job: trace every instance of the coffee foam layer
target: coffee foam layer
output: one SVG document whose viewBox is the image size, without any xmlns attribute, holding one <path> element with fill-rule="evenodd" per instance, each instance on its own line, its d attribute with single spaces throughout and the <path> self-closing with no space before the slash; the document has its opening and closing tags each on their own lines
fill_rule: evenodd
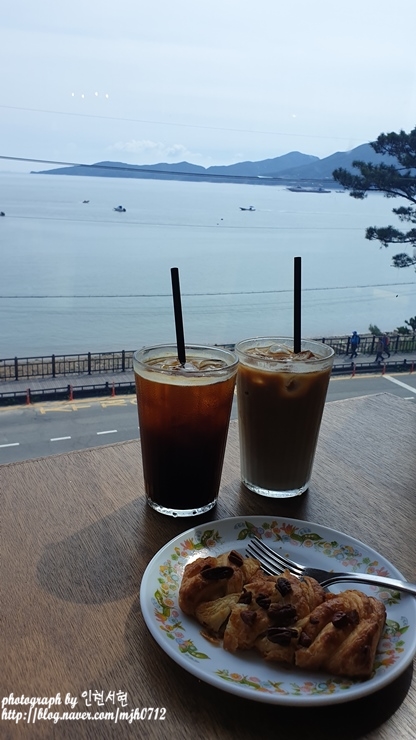
<svg viewBox="0 0 416 740">
<path fill-rule="evenodd" d="M 192 357 L 188 358 L 184 365 L 180 363 L 177 357 L 164 357 L 147 360 L 145 364 L 157 370 L 161 370 L 171 373 L 186 374 L 190 373 L 203 372 L 224 368 L 227 366 L 225 362 L 221 360 L 216 360 L 208 358 L 199 359 Z"/>
<path fill-rule="evenodd" d="M 261 359 L 279 361 L 304 362 L 313 359 L 322 359 L 320 356 L 308 350 L 306 350 L 296 353 L 289 347 L 283 344 L 273 344 L 268 346 L 248 348 L 246 353 L 254 357 Z"/>
<path fill-rule="evenodd" d="M 189 357 L 184 365 L 181 365 L 177 357 L 169 356 L 170 357 L 156 358 L 147 360 L 141 365 L 139 373 L 135 372 L 141 377 L 151 381 L 171 385 L 191 386 L 198 385 L 210 385 L 215 383 L 222 382 L 232 375 L 225 361 L 206 358 L 201 358 Z"/>
</svg>

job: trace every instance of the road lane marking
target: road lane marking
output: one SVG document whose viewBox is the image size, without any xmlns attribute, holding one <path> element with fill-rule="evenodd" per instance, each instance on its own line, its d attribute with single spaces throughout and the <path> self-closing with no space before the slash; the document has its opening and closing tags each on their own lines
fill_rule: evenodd
<svg viewBox="0 0 416 740">
<path fill-rule="evenodd" d="M 104 400 L 99 399 L 91 401 L 87 400 L 85 402 L 81 400 L 76 402 L 62 401 L 51 402 L 47 405 L 44 404 L 37 407 L 38 412 L 43 415 L 54 412 L 75 412 L 90 408 L 93 406 L 99 405 L 103 408 L 109 408 L 117 406 L 124 406 L 128 403 L 136 404 L 137 402 L 136 398 L 132 399 L 130 397 L 120 397 L 112 399 Z"/>
<path fill-rule="evenodd" d="M 69 407 L 65 407 L 61 406 L 57 407 L 46 407 L 42 406 L 40 407 L 39 408 L 39 412 L 43 415 L 47 413 L 56 412 L 70 412 L 73 410 Z"/>
<path fill-rule="evenodd" d="M 108 434 L 117 433 L 117 430 L 107 430 L 105 431 L 101 431 L 97 432 L 97 436 L 98 435 Z"/>
<path fill-rule="evenodd" d="M 65 440 L 71 439 L 71 436 L 62 436 L 64 437 L 51 438 L 50 440 L 51 442 Z"/>
<path fill-rule="evenodd" d="M 106 401 L 102 401 L 101 404 L 102 408 L 110 408 L 116 406 L 125 406 L 126 404 L 126 399 L 121 398 L 119 399 L 110 400 Z"/>
<path fill-rule="evenodd" d="M 18 446 L 21 444 L 17 442 L 15 443 L 13 443 L 1 444 L 0 447 L 1 448 L 11 447 Z"/>
<path fill-rule="evenodd" d="M 414 393 L 416 389 L 413 387 L 404 383 L 389 375 L 385 375 L 381 377 L 383 377 L 388 380 Z"/>
</svg>

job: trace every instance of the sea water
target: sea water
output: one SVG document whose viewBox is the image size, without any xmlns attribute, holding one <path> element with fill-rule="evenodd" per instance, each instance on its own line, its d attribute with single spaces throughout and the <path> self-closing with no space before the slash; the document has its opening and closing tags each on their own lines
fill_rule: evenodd
<svg viewBox="0 0 416 740">
<path fill-rule="evenodd" d="M 293 257 L 302 256 L 302 335 L 319 338 L 367 331 L 370 323 L 390 332 L 415 313 L 416 276 L 412 268 L 401 270 L 391 267 L 391 257 L 399 248 L 379 249 L 379 243 L 365 240 L 366 226 L 399 225 L 391 209 L 404 203 L 373 194 L 361 202 L 344 193 L 291 193 L 283 187 L 254 185 L 1 173 L 0 178 L 0 209 L 7 215 L 0 219 L 0 358 L 95 351 L 132 350 L 147 344 L 171 342 L 175 339 L 170 267 L 179 267 L 186 342 L 229 344 L 256 335 L 291 335 L 293 310 Z M 118 204 L 126 208 L 125 214 L 113 211 Z M 250 205 L 256 209 L 251 212 L 239 210 Z"/>
</svg>

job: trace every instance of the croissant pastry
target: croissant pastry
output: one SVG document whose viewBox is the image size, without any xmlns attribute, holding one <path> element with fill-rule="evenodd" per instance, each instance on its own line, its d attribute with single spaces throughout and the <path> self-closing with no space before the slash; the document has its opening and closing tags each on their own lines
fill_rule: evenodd
<svg viewBox="0 0 416 740">
<path fill-rule="evenodd" d="M 338 595 L 328 594 L 325 602 L 314 610 L 301 631 L 295 656 L 295 664 L 302 668 L 327 671 L 339 675 L 365 678 L 371 675 L 376 651 L 385 620 L 385 607 L 379 600 L 356 590 L 348 590 Z"/>
<path fill-rule="evenodd" d="M 252 583 L 246 585 L 240 600 L 244 603 L 238 603 L 232 611 L 227 625 L 224 632 L 224 648 L 230 652 L 234 652 L 238 649 L 249 649 L 255 645 L 261 652 L 266 652 L 267 645 L 264 641 L 257 643 L 257 639 L 271 628 L 281 627 L 294 629 L 298 621 L 309 615 L 313 608 L 322 602 L 326 596 L 323 589 L 315 580 L 308 578 L 300 580 L 287 571 L 280 576 L 266 576 L 260 571 Z M 284 651 L 286 661 L 291 662 L 293 644 L 288 651 Z"/>
<path fill-rule="evenodd" d="M 179 607 L 188 615 L 195 616 L 195 610 L 201 603 L 218 599 L 226 595 L 241 592 L 245 584 L 249 582 L 260 568 L 260 564 L 255 558 L 244 558 L 234 550 L 215 557 L 198 558 L 185 567 L 179 593 Z"/>
<path fill-rule="evenodd" d="M 244 558 L 234 550 L 217 557 L 199 558 L 186 566 L 179 594 L 179 606 L 186 613 L 195 617 L 204 628 L 206 635 L 223 639 L 223 648 L 232 653 L 253 648 L 259 651 L 265 660 L 281 662 L 310 670 L 323 670 L 333 674 L 357 678 L 368 678 L 372 673 L 376 650 L 386 618 L 385 608 L 382 602 L 357 590 L 348 590 L 338 594 L 327 593 L 316 580 L 306 577 L 299 579 L 286 570 L 281 576 L 268 576 L 261 570 L 259 562 L 253 558 Z"/>
</svg>

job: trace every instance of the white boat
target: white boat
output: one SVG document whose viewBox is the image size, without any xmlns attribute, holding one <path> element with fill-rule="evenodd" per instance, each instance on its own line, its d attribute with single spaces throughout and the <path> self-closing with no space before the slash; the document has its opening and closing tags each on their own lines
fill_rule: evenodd
<svg viewBox="0 0 416 740">
<path fill-rule="evenodd" d="M 255 211 L 256 209 L 251 205 L 248 207 L 240 207 L 240 210 L 245 211 Z"/>
<path fill-rule="evenodd" d="M 120 205 L 116 207 L 115 206 L 113 210 L 117 212 L 126 212 L 126 208 L 124 208 L 124 207 Z"/>
</svg>

